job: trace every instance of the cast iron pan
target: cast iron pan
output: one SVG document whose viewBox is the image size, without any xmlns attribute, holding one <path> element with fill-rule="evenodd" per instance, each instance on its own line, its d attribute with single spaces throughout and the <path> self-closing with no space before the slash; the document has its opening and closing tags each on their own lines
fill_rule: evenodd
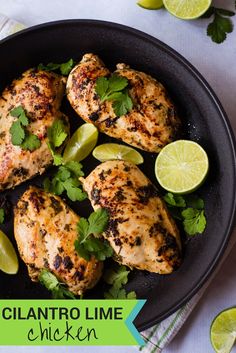
<svg viewBox="0 0 236 353">
<path fill-rule="evenodd" d="M 161 276 L 141 271 L 133 271 L 127 289 L 136 291 L 139 298 L 147 298 L 147 303 L 134 322 L 139 330 L 147 328 L 165 318 L 189 300 L 205 282 L 221 258 L 232 230 L 235 208 L 235 152 L 233 135 L 226 116 L 217 98 L 200 74 L 180 55 L 160 41 L 134 29 L 111 23 L 87 20 L 69 20 L 40 25 L 23 31 L 4 40 L 0 44 L 0 89 L 2 89 L 25 70 L 42 62 L 63 62 L 71 58 L 79 61 L 84 53 L 91 52 L 98 54 L 110 68 L 114 69 L 116 63 L 123 62 L 130 64 L 134 68 L 151 74 L 165 85 L 178 108 L 184 126 L 182 136 L 199 142 L 208 153 L 210 161 L 210 172 L 207 180 L 199 191 L 206 203 L 207 227 L 204 234 L 185 242 L 183 263 L 177 271 L 170 275 Z M 32 283 L 27 275 L 26 266 L 21 261 L 19 273 L 15 276 L 0 274 L 0 297 L 10 299 L 47 298 L 51 295 L 40 285 Z M 20 196 L 30 184 L 41 185 L 45 175 L 33 179 L 7 192 L 14 205 Z M 156 184 L 153 168 L 156 155 L 144 153 L 145 163 L 140 167 L 150 179 Z M 84 122 L 76 115 L 65 99 L 62 110 L 69 116 L 73 130 Z M 89 201 L 70 205 L 82 216 L 86 216 L 92 211 Z M 85 174 L 92 170 L 98 163 L 92 156 L 83 161 Z M 102 298 L 103 283 L 88 293 L 88 298 Z M 13 233 L 13 226 L 12 219 L 1 227 L 10 237 L 15 245 Z M 113 140 L 101 133 L 99 143 Z M 53 168 L 46 173 L 52 173 Z"/>
</svg>

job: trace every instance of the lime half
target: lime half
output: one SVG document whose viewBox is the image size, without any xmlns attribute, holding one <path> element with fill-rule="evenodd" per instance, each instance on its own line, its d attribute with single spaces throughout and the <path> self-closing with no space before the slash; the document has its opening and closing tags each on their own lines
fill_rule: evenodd
<svg viewBox="0 0 236 353">
<path fill-rule="evenodd" d="M 139 5 L 139 6 L 149 10 L 156 10 L 161 8 L 162 6 L 163 8 L 163 1 L 161 0 L 141 0 L 136 3 Z"/>
<path fill-rule="evenodd" d="M 209 163 L 207 155 L 203 148 L 195 142 L 188 140 L 179 140 L 169 144 L 163 148 L 157 157 L 155 165 L 155 171 L 156 177 L 160 185 L 165 189 L 173 193 L 177 193 L 182 194 L 191 192 L 197 189 L 203 182 L 207 174 L 209 166 Z"/>
<path fill-rule="evenodd" d="M 212 345 L 216 353 L 230 353 L 231 350 L 235 342 L 236 336 L 236 308 L 229 308 L 220 313 L 213 321 L 210 330 L 210 336 Z"/>
<path fill-rule="evenodd" d="M 86 158 L 92 151 L 96 145 L 98 137 L 98 131 L 96 127 L 92 124 L 86 123 L 79 127 L 72 136 L 68 143 L 67 143 L 63 156 L 63 161 L 66 162 L 71 161 L 75 161 L 79 162 Z"/>
<path fill-rule="evenodd" d="M 143 163 L 143 158 L 141 154 L 134 149 L 130 147 L 124 145 L 112 143 L 106 143 L 108 144 L 103 144 L 96 147 L 93 152 L 93 156 L 97 159 L 102 162 L 109 160 L 123 160 L 131 162 L 135 164 L 139 164 Z"/>
<path fill-rule="evenodd" d="M 181 19 L 194 19 L 198 18 L 204 14 L 208 9 L 210 6 L 212 2 L 212 0 L 163 0 L 165 8 L 173 15 Z"/>
<path fill-rule="evenodd" d="M 0 230 L 0 270 L 8 274 L 16 274 L 18 271 L 18 259 L 14 248 L 12 244 L 6 235 Z"/>
</svg>

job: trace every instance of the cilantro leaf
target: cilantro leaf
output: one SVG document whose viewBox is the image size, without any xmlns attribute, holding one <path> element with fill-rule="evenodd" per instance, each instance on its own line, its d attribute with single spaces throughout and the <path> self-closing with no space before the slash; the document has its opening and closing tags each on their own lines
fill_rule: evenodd
<svg viewBox="0 0 236 353">
<path fill-rule="evenodd" d="M 68 135 L 66 127 L 63 121 L 59 119 L 58 119 L 53 122 L 52 126 L 48 128 L 47 132 L 49 140 L 53 147 L 56 148 L 61 146 L 67 137 Z"/>
<path fill-rule="evenodd" d="M 100 77 L 96 80 L 96 84 L 95 88 L 96 92 L 99 96 L 102 102 L 104 99 L 105 96 L 106 98 L 106 93 L 108 89 L 109 85 L 108 79 L 105 77 Z"/>
<path fill-rule="evenodd" d="M 118 116 L 124 115 L 131 110 L 133 106 L 133 102 L 128 94 L 128 90 L 126 88 L 128 85 L 128 81 L 126 77 L 118 76 L 120 75 L 113 74 L 109 79 L 105 77 L 99 77 L 96 81 L 95 89 L 101 100 L 101 102 L 107 101 L 111 101 L 114 103 L 112 104 L 115 114 Z"/>
<path fill-rule="evenodd" d="M 109 219 L 109 217 L 108 213 L 106 209 L 101 208 L 91 214 L 90 215 L 88 219 L 89 224 L 89 228 L 88 232 L 91 234 L 98 234 L 103 232 L 107 227 Z"/>
<path fill-rule="evenodd" d="M 226 39 L 227 35 L 227 33 L 231 33 L 233 30 L 233 24 L 231 20 L 231 19 L 225 17 L 231 17 L 235 15 L 235 13 L 231 11 L 224 9 L 214 7 L 210 7 L 210 8 L 203 17 L 208 18 L 214 15 L 213 21 L 208 25 L 207 30 L 207 35 L 210 36 L 215 43 L 221 43 Z"/>
<path fill-rule="evenodd" d="M 109 79 L 109 90 L 112 92 L 117 92 L 121 91 L 128 86 L 128 81 L 126 77 L 118 76 L 120 75 L 113 74 Z"/>
<path fill-rule="evenodd" d="M 77 229 L 80 236 L 80 240 L 82 243 L 89 234 L 89 223 L 87 219 L 82 217 L 81 216 L 80 220 L 77 225 Z"/>
<path fill-rule="evenodd" d="M 108 222 L 108 212 L 104 209 L 99 209 L 91 214 L 88 219 L 88 220 L 84 218 L 80 218 L 77 226 L 78 232 L 78 239 L 74 242 L 75 248 L 79 255 L 88 261 L 92 254 L 97 260 L 104 261 L 107 257 L 111 257 L 113 254 L 113 250 L 107 241 L 98 238 L 93 235 L 99 236 L 97 235 L 101 233 L 106 229 Z"/>
<path fill-rule="evenodd" d="M 52 155 L 53 159 L 53 163 L 55 166 L 59 166 L 62 165 L 63 161 L 63 158 L 60 153 L 55 152 L 50 142 L 47 142 L 48 147 Z"/>
<path fill-rule="evenodd" d="M 103 278 L 106 283 L 112 285 L 114 284 L 120 287 L 123 285 L 127 284 L 128 280 L 128 276 L 130 272 L 124 265 L 118 266 L 120 265 L 115 265 L 114 268 L 108 269 L 104 274 Z"/>
<path fill-rule="evenodd" d="M 40 272 L 39 279 L 40 283 L 45 286 L 48 290 L 52 292 L 52 297 L 55 299 L 68 299 L 66 298 L 72 299 L 76 299 L 76 298 L 72 292 L 70 292 L 66 287 L 65 289 L 65 285 L 59 282 L 55 275 L 54 275 L 49 271 L 45 269 L 44 269 Z"/>
<path fill-rule="evenodd" d="M 84 242 L 80 242 L 80 240 L 76 240 L 74 245 L 76 250 L 80 256 L 84 258 L 85 260 L 89 261 L 92 255 L 99 261 L 103 261 L 107 258 L 112 256 L 113 254 L 113 250 L 109 244 L 106 240 L 101 240 L 91 235 L 89 235 Z"/>
<path fill-rule="evenodd" d="M 64 187 L 67 193 L 68 198 L 73 201 L 82 201 L 86 199 L 88 195 L 79 188 L 80 183 L 77 179 L 73 178 L 68 178 L 63 184 Z"/>
<path fill-rule="evenodd" d="M 67 76 L 70 72 L 72 69 L 74 65 L 74 63 L 73 59 L 70 59 L 66 62 L 61 64 L 60 66 L 60 70 L 62 75 L 66 75 Z"/>
<path fill-rule="evenodd" d="M 10 111 L 10 115 L 14 117 L 18 117 L 22 114 L 24 114 L 24 110 L 22 106 L 19 106 L 15 108 Z"/>
<path fill-rule="evenodd" d="M 203 199 L 200 198 L 196 195 L 186 195 L 185 197 L 186 203 L 188 207 L 193 208 L 200 209 L 198 210 L 204 209 L 204 203 Z"/>
<path fill-rule="evenodd" d="M 28 126 L 29 125 L 29 121 L 22 106 L 19 106 L 10 111 L 10 115 L 14 117 L 17 117 L 19 122 L 24 126 Z"/>
<path fill-rule="evenodd" d="M 3 208 L 0 208 L 0 223 L 1 225 L 4 221 L 5 217 L 5 212 Z"/>
<path fill-rule="evenodd" d="M 213 22 L 208 25 L 207 34 L 211 37 L 214 42 L 218 43 L 218 44 L 223 42 L 226 39 L 227 33 L 231 33 L 233 30 L 233 26 L 232 22 L 228 19 L 223 17 L 218 14 L 215 14 L 215 18 L 214 18 Z"/>
<path fill-rule="evenodd" d="M 28 150 L 33 151 L 37 149 L 41 146 L 41 142 L 39 138 L 35 135 L 31 133 L 27 133 L 25 138 L 21 145 L 21 148 L 24 150 Z"/>
<path fill-rule="evenodd" d="M 78 178 L 84 176 L 84 172 L 82 170 L 82 164 L 78 162 L 74 161 L 70 161 L 65 164 L 65 166 L 66 168 L 75 174 Z"/>
<path fill-rule="evenodd" d="M 133 291 L 127 294 L 124 288 L 123 287 L 128 281 L 128 276 L 130 272 L 130 270 L 129 272 L 125 266 L 123 266 L 115 265 L 114 268 L 109 269 L 104 273 L 103 278 L 105 282 L 111 286 L 108 291 L 104 293 L 104 297 L 107 299 L 136 299 L 136 293 Z"/>
<path fill-rule="evenodd" d="M 55 299 L 76 299 L 75 295 L 67 289 L 62 285 L 60 285 L 56 287 L 52 292 L 52 298 Z"/>
<path fill-rule="evenodd" d="M 191 208 L 187 208 L 186 210 L 182 211 L 182 215 L 184 219 L 183 222 L 185 232 L 190 235 L 194 235 L 198 233 L 203 233 L 204 229 L 205 231 L 206 223 L 206 219 L 204 214 L 204 210 L 199 210 Z"/>
<path fill-rule="evenodd" d="M 51 71 L 53 71 L 60 70 L 61 74 L 67 76 L 70 72 L 72 69 L 74 65 L 74 63 L 73 59 L 69 59 L 67 62 L 59 64 L 60 63 L 53 63 L 51 62 L 46 65 L 45 65 L 41 63 L 38 66 L 38 70 Z"/>
<path fill-rule="evenodd" d="M 55 174 L 55 178 L 60 181 L 63 182 L 64 182 L 69 178 L 71 177 L 71 172 L 64 166 L 60 166 L 58 169 L 57 173 Z"/>
<path fill-rule="evenodd" d="M 75 249 L 80 256 L 87 261 L 89 261 L 91 257 L 91 255 L 89 251 L 83 246 L 83 243 L 82 245 L 78 239 L 74 242 Z"/>
<path fill-rule="evenodd" d="M 58 64 L 50 62 L 51 63 L 49 63 L 46 65 L 45 65 L 41 63 L 38 66 L 38 70 L 50 71 L 54 71 L 60 68 L 60 64 Z"/>
<path fill-rule="evenodd" d="M 48 140 L 49 140 L 47 144 L 49 148 L 52 155 L 54 161 L 54 165 L 58 166 L 62 164 L 63 160 L 63 157 L 57 152 L 57 148 L 61 147 L 68 135 L 68 129 L 64 122 L 60 119 L 56 119 L 53 123 L 47 130 Z"/>
<path fill-rule="evenodd" d="M 119 98 L 114 99 L 113 106 L 114 111 L 117 116 L 121 116 L 127 114 L 132 109 L 133 105 L 131 98 L 129 96 L 127 91 L 125 91 L 125 92 L 121 94 Z"/>
<path fill-rule="evenodd" d="M 39 148 L 41 144 L 41 142 L 37 136 L 29 132 L 24 128 L 29 125 L 29 120 L 22 106 L 19 106 L 10 111 L 10 115 L 19 119 L 14 122 L 13 122 L 10 129 L 11 137 L 12 144 L 15 145 L 20 146 L 22 149 L 27 150 L 34 151 L 34 150 Z"/>
<path fill-rule="evenodd" d="M 22 143 L 25 137 L 25 130 L 23 129 L 19 120 L 18 120 L 14 122 L 13 122 L 10 129 L 11 137 L 11 141 L 13 145 L 20 146 Z"/>
<path fill-rule="evenodd" d="M 206 225 L 206 218 L 204 212 L 204 200 L 193 194 L 184 196 L 176 195 L 169 192 L 163 197 L 166 202 L 172 217 L 182 222 L 184 229 L 187 234 L 191 236 L 199 233 L 203 233 L 205 229 Z"/>
<path fill-rule="evenodd" d="M 168 193 L 163 196 L 165 197 L 163 197 L 166 203 L 171 206 L 180 207 L 186 207 L 186 203 L 183 197 L 179 195 L 175 195 L 169 192 Z"/>
<path fill-rule="evenodd" d="M 39 279 L 39 280 L 47 289 L 51 291 L 56 288 L 59 282 L 58 281 L 56 277 L 52 273 L 45 269 L 44 269 L 40 272 Z"/>
<path fill-rule="evenodd" d="M 82 165 L 77 162 L 69 162 L 64 165 L 60 166 L 57 171 L 51 179 L 47 178 L 44 181 L 43 185 L 46 191 L 53 193 L 60 196 L 63 192 L 66 192 L 69 199 L 73 201 L 82 201 L 87 198 L 87 194 L 80 188 L 81 184 L 78 178 L 79 175 L 83 176 Z"/>
</svg>

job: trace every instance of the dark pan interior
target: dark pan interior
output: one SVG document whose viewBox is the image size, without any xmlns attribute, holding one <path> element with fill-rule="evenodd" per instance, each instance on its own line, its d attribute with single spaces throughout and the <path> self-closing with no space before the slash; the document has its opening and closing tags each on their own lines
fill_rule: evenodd
<svg viewBox="0 0 236 353">
<path fill-rule="evenodd" d="M 124 62 L 130 64 L 133 68 L 144 71 L 152 75 L 165 85 L 179 110 L 184 126 L 182 136 L 199 142 L 207 151 L 210 161 L 210 172 L 207 180 L 198 193 L 206 202 L 207 228 L 203 235 L 197 236 L 186 243 L 184 247 L 184 258 L 182 266 L 173 274 L 164 276 L 138 271 L 133 271 L 127 288 L 136 291 L 139 298 L 144 298 L 148 301 L 135 321 L 136 325 L 140 330 L 149 327 L 171 314 L 191 297 L 209 276 L 222 254 L 228 240 L 233 223 L 235 204 L 235 154 L 233 136 L 225 115 L 214 94 L 196 70 L 178 54 L 159 41 L 142 33 L 123 26 L 98 21 L 80 20 L 71 20 L 42 25 L 13 36 L 0 44 L 0 90 L 25 70 L 42 62 L 63 62 L 72 57 L 78 61 L 85 52 L 92 52 L 98 54 L 110 68 L 115 68 L 115 63 Z M 48 298 L 50 294 L 38 284 L 32 283 L 28 278 L 25 265 L 21 261 L 19 273 L 15 276 L 11 276 L 0 273 L 0 297 L 9 299 Z M 14 205 L 20 196 L 30 184 L 41 185 L 45 175 L 33 179 L 12 190 L 6 192 Z M 156 155 L 143 153 L 146 162 L 140 167 L 148 177 L 156 184 L 153 168 Z M 63 104 L 63 109 L 69 116 L 73 130 L 83 123 L 65 100 Z M 92 210 L 87 200 L 83 202 L 70 204 L 81 216 L 87 216 Z M 98 163 L 93 157 L 89 157 L 83 163 L 86 174 L 94 168 Z M 103 283 L 87 294 L 89 298 L 102 298 Z M 9 236 L 15 245 L 13 233 L 12 216 L 10 221 L 1 227 Z M 111 141 L 107 136 L 100 134 L 100 142 Z M 47 172 L 52 173 L 53 168 Z"/>
</svg>

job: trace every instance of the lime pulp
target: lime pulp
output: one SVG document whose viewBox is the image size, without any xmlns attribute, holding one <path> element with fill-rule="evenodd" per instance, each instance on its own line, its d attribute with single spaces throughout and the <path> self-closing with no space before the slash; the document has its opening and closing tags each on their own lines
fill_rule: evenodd
<svg viewBox="0 0 236 353">
<path fill-rule="evenodd" d="M 213 0 L 163 0 L 164 5 L 167 10 L 173 15 L 181 19 L 185 19 L 187 20 L 199 18 L 201 16 L 208 10 Z"/>
<path fill-rule="evenodd" d="M 196 190 L 204 181 L 209 168 L 209 163 L 207 155 L 203 148 L 198 143 L 188 140 L 179 140 L 169 144 L 163 148 L 157 157 L 155 165 L 155 171 L 156 177 L 160 185 L 165 189 L 173 193 L 180 194 L 189 193 Z"/>
<path fill-rule="evenodd" d="M 210 336 L 212 345 L 216 353 L 230 353 L 233 346 L 235 342 L 236 336 L 236 308 L 230 308 L 223 311 L 219 314 L 216 317 L 213 321 L 210 330 Z"/>
<path fill-rule="evenodd" d="M 92 151 L 96 145 L 98 137 L 98 131 L 96 127 L 92 124 L 87 123 L 82 125 L 75 131 L 75 132 L 70 139 L 67 144 L 63 155 L 63 161 L 66 162 L 71 161 L 75 161 L 79 162 L 86 158 Z"/>
<path fill-rule="evenodd" d="M 16 274 L 18 271 L 18 267 L 19 267 L 18 263 L 18 259 L 14 248 L 11 242 L 7 236 L 0 230 L 0 270 L 8 274 Z"/>
<path fill-rule="evenodd" d="M 141 154 L 134 149 L 130 147 L 124 145 L 112 143 L 106 143 L 108 144 L 103 144 L 96 147 L 93 151 L 93 156 L 97 159 L 102 162 L 109 160 L 124 160 L 135 164 L 139 164 L 143 163 L 143 158 Z"/>
</svg>

